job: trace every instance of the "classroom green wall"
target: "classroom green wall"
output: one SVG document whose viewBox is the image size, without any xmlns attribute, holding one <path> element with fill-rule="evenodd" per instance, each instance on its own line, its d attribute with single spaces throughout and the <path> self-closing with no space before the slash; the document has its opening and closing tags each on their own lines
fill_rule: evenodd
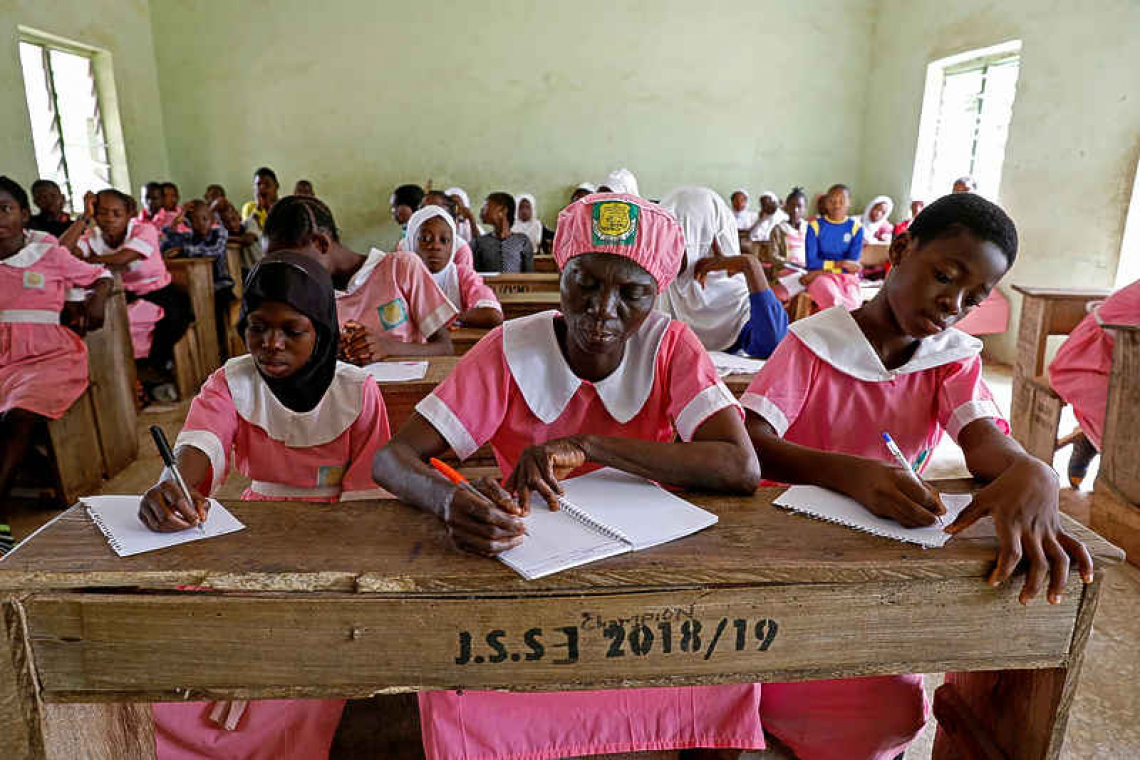
<svg viewBox="0 0 1140 760">
<path fill-rule="evenodd" d="M 1140 54 L 1135 32 L 1140 28 L 1140 4 L 1134 0 L 1099 0 L 1095 3 L 1074 3 L 1055 0 L 959 0 L 953 4 L 934 0 L 882 0 L 879 17 L 890 21 L 879 28 L 874 39 L 873 94 L 869 97 L 864 130 L 867 161 L 863 167 L 861 185 L 869 191 L 888 193 L 899 201 L 909 194 L 927 63 L 943 57 L 1013 39 L 1022 39 L 1021 67 L 1007 145 L 999 201 L 1017 222 L 1020 236 L 1020 257 L 1001 287 L 1014 303 L 1013 330 L 986 340 L 992 355 L 1007 362 L 1014 358 L 1020 301 L 1008 285 L 1111 287 L 1115 278 L 1128 202 L 1140 154 L 1140 92 L 1137 88 Z"/>
<path fill-rule="evenodd" d="M 835 181 L 855 181 L 860 165 L 866 70 L 870 65 L 874 20 L 869 1 L 821 0 L 807 10 L 801 2 L 744 3 L 720 0 L 695 5 L 687 0 L 544 2 L 505 0 L 489 3 L 421 3 L 368 0 L 302 1 L 153 0 L 151 10 L 171 170 L 187 198 L 217 180 L 233 199 L 249 199 L 252 172 L 260 163 L 275 167 L 287 192 L 301 175 L 314 181 L 317 194 L 329 202 L 351 245 L 391 245 L 399 234 L 387 211 L 389 191 L 398 183 L 432 181 L 438 187 L 460 184 L 476 199 L 495 189 L 536 194 L 541 215 L 550 227 L 573 186 L 584 180 L 596 182 L 614 167 L 629 166 L 639 177 L 643 196 L 659 197 L 681 183 L 708 184 L 726 195 L 739 186 L 784 193 L 796 182 L 815 190 Z"/>
<path fill-rule="evenodd" d="M 140 177 L 164 176 L 168 173 L 167 154 L 151 33 L 150 9 L 146 0 L 91 0 L 63 3 L 52 0 L 0 0 L 0 61 L 7 62 L 0 66 L 0 111 L 3 115 L 3 128 L 0 132 L 0 173 L 10 175 L 26 187 L 38 176 L 19 57 L 17 27 L 22 26 L 108 51 L 111 56 L 127 162 L 132 183 L 137 185 Z M 131 190 L 124 182 L 122 190 Z"/>
</svg>

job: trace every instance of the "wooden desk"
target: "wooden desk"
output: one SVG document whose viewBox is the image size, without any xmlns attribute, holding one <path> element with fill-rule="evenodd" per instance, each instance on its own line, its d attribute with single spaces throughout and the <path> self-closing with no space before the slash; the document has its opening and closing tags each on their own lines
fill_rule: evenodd
<svg viewBox="0 0 1140 760">
<path fill-rule="evenodd" d="M 553 255 L 547 254 L 539 254 L 534 256 L 534 271 L 540 273 L 558 273 L 558 268 L 554 259 Z"/>
<path fill-rule="evenodd" d="M 0 706 L 7 757 L 155 757 L 149 710 L 138 702 L 210 698 L 361 697 L 377 693 L 453 688 L 527 691 L 814 679 L 862 675 L 950 671 L 949 682 L 1010 758 L 1055 758 L 1059 752 L 1106 566 L 1120 562 L 1120 551 L 1066 517 L 1067 528 L 1087 543 L 1098 565 L 1094 583 L 1086 587 L 1073 575 L 1062 604 L 1017 604 L 1020 578 L 996 591 L 985 584 L 997 547 L 989 520 L 973 527 L 940 550 L 928 551 L 781 511 L 769 503 L 780 489 L 763 489 L 751 498 L 689 496 L 721 517 L 718 526 L 679 541 L 528 582 L 501 564 L 451 549 L 440 521 L 395 501 L 322 504 L 228 502 L 247 530 L 126 559 L 117 558 L 81 508 L 74 507 L 0 562 L 7 646 L 0 664 Z M 948 757 L 953 737 L 939 732 L 934 757 Z M 498 654 L 486 640 L 496 630 L 505 650 Z M 297 535 L 308 536 L 305 552 L 296 551 Z M 181 585 L 208 587 L 209 591 L 179 592 Z"/>
<path fill-rule="evenodd" d="M 1032 417 L 1034 413 L 1035 395 L 1031 382 L 1043 373 L 1047 338 L 1052 335 L 1069 334 L 1085 316 L 1089 302 L 1106 298 L 1113 291 L 1105 289 L 1067 289 L 1026 287 L 1014 284 L 1012 288 L 1023 296 L 1013 377 L 1013 394 L 1010 419 L 1012 435 L 1027 448 L 1036 436 L 1032 430 Z M 1052 451 L 1032 450 L 1034 454 L 1052 462 Z"/>
<path fill-rule="evenodd" d="M 560 274 L 556 272 L 529 272 L 525 273 L 503 273 L 483 276 L 484 281 L 498 297 L 508 293 L 553 292 L 559 292 L 560 286 Z"/>
<path fill-rule="evenodd" d="M 507 293 L 498 296 L 502 307 L 505 320 L 513 319 L 549 310 L 555 310 L 560 308 L 560 292 L 530 292 L 528 293 Z"/>
<path fill-rule="evenodd" d="M 416 405 L 449 375 L 459 360 L 458 356 L 446 357 L 408 357 L 399 360 L 404 361 L 428 361 L 429 365 L 426 376 L 420 380 L 396 382 L 380 382 L 379 384 L 387 412 L 391 431 L 395 433 L 411 416 Z"/>
<path fill-rule="evenodd" d="M 456 356 L 461 356 L 465 354 L 481 339 L 491 330 L 483 328 L 462 327 L 449 333 Z"/>
<path fill-rule="evenodd" d="M 1140 426 L 1140 325 L 1105 325 L 1104 329 L 1113 331 L 1114 343 L 1100 465 L 1090 514 L 1093 525 L 1126 551 L 1131 562 L 1140 565 L 1140 456 L 1140 437 L 1135 433 Z"/>
<path fill-rule="evenodd" d="M 137 458 L 139 447 L 135 400 L 136 370 L 125 298 L 120 277 L 116 273 L 114 294 L 107 302 L 103 328 L 86 334 L 84 339 L 88 349 L 89 381 L 97 433 L 103 457 L 102 467 L 104 476 L 110 478 L 124 469 Z"/>
<path fill-rule="evenodd" d="M 164 261 L 174 282 L 188 292 L 195 317 L 194 323 L 203 375 L 199 380 L 200 382 L 221 365 L 217 335 L 212 267 L 213 261 L 207 258 L 175 258 Z"/>
<path fill-rule="evenodd" d="M 876 267 L 884 265 L 888 261 L 889 253 L 890 243 L 876 242 L 870 242 L 864 244 L 860 257 L 860 263 L 865 267 Z"/>
</svg>

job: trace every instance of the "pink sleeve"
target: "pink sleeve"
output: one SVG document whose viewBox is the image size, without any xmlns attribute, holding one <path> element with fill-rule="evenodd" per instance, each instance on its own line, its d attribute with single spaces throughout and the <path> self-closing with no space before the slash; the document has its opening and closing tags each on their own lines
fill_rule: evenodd
<svg viewBox="0 0 1140 760">
<path fill-rule="evenodd" d="M 1099 322 L 1106 324 L 1140 325 L 1140 279 L 1114 293 L 1100 305 L 1096 312 Z"/>
<path fill-rule="evenodd" d="M 675 321 L 669 326 L 658 353 L 658 362 L 667 362 L 664 374 L 668 383 L 668 412 L 681 439 L 686 442 L 692 440 L 695 432 L 710 416 L 724 408 L 735 408 L 742 418 L 743 413 L 733 395 L 723 383 L 706 351 L 688 326 Z"/>
<path fill-rule="evenodd" d="M 469 270 L 474 271 L 473 255 L 470 246 L 467 242 L 460 240 L 459 245 L 452 259 L 460 270 L 465 268 Z"/>
<path fill-rule="evenodd" d="M 398 257 L 396 261 L 396 281 L 402 290 L 408 305 L 410 316 L 423 336 L 427 338 L 446 326 L 458 313 L 434 280 L 426 266 L 416 254 L 405 252 L 396 252 L 389 255 Z"/>
<path fill-rule="evenodd" d="M 102 265 L 88 263 L 73 256 L 67 249 L 60 247 L 53 248 L 53 254 L 59 262 L 61 275 L 68 288 L 77 288 L 88 287 L 100 279 L 113 277 Z"/>
<path fill-rule="evenodd" d="M 778 436 L 782 437 L 801 414 L 815 375 L 816 356 L 793 334 L 789 333 L 788 337 L 780 343 L 753 380 L 741 398 L 741 404 L 747 409 L 757 414 L 771 425 Z"/>
<path fill-rule="evenodd" d="M 462 311 L 478 308 L 492 308 L 501 312 L 502 308 L 494 293 L 474 270 L 456 265 L 456 269 L 463 303 L 461 307 Z"/>
<path fill-rule="evenodd" d="M 123 244 L 122 248 L 134 251 L 144 258 L 148 258 L 160 251 L 158 230 L 150 224 L 135 224 L 132 229 L 132 233 L 129 239 Z"/>
<path fill-rule="evenodd" d="M 90 258 L 92 254 L 91 248 L 89 240 L 92 234 L 92 229 L 87 229 L 78 240 L 77 245 L 84 258 Z"/>
<path fill-rule="evenodd" d="M 189 485 L 197 486 L 202 493 L 212 493 L 225 482 L 229 469 L 230 455 L 238 427 L 238 416 L 232 398 L 223 367 L 214 372 L 206 381 L 193 401 L 183 427 L 174 444 L 176 450 L 183 446 L 191 446 L 203 452 L 210 460 L 209 490 L 201 488 L 205 483 Z"/>
<path fill-rule="evenodd" d="M 342 484 L 341 501 L 380 497 L 377 486 L 372 477 L 372 465 L 376 452 L 391 438 L 386 409 L 378 384 L 370 378 L 363 383 L 363 395 L 361 413 L 350 428 L 350 459 Z"/>
<path fill-rule="evenodd" d="M 1003 418 L 990 390 L 982 377 L 982 360 L 977 356 L 947 365 L 940 369 L 941 378 L 938 394 L 938 423 L 957 442 L 959 432 L 969 423 L 982 418 L 991 418 L 1007 435 L 1010 430 L 1008 422 Z"/>
<path fill-rule="evenodd" d="M 416 411 L 428 421 L 448 443 L 459 459 L 465 459 L 494 436 L 501 426 L 506 415 L 511 381 L 503 349 L 502 328 L 498 327 L 480 340 L 460 361 L 450 375 L 416 406 Z"/>
</svg>

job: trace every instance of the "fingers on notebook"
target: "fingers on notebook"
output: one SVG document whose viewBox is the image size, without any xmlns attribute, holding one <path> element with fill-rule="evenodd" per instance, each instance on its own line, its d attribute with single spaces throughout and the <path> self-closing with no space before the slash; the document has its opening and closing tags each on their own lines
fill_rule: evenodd
<svg viewBox="0 0 1140 760">
<path fill-rule="evenodd" d="M 200 515 L 205 514 L 208 509 L 208 503 L 200 505 L 191 505 L 180 492 L 176 484 L 170 481 L 164 481 L 148 490 L 141 500 L 139 511 L 139 519 L 150 529 L 157 532 L 172 532 L 186 529 L 199 523 Z"/>
</svg>

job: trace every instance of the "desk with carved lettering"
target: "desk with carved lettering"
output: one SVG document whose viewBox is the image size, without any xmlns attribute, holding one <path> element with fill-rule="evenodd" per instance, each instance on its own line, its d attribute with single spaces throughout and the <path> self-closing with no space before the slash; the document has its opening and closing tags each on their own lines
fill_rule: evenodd
<svg viewBox="0 0 1140 760">
<path fill-rule="evenodd" d="M 949 671 L 935 757 L 953 758 L 952 745 L 989 739 L 1010 758 L 1057 758 L 1105 570 L 1122 559 L 1119 550 L 1065 517 L 1068 528 L 1087 543 L 1098 565 L 1093 585 L 1071 578 L 1063 603 L 1019 605 L 1020 578 L 996 591 L 983 582 L 994 561 L 996 541 L 987 520 L 937 550 L 926 550 L 795 515 L 770 505 L 780 489 L 764 488 L 751 497 L 687 496 L 720 516 L 719 525 L 679 541 L 594 563 L 529 583 L 498 562 L 456 551 L 438 520 L 395 501 L 312 504 L 233 502 L 227 505 L 247 527 L 241 532 L 128 558 L 117 558 L 81 507 L 74 507 L 0 561 L 7 651 L 0 661 L 0 741 L 7 757 L 154 757 L 149 701 L 211 698 L 344 697 L 445 688 L 536 690 L 799 680 L 861 675 Z M 963 480 L 942 489 L 969 487 Z"/>
</svg>

